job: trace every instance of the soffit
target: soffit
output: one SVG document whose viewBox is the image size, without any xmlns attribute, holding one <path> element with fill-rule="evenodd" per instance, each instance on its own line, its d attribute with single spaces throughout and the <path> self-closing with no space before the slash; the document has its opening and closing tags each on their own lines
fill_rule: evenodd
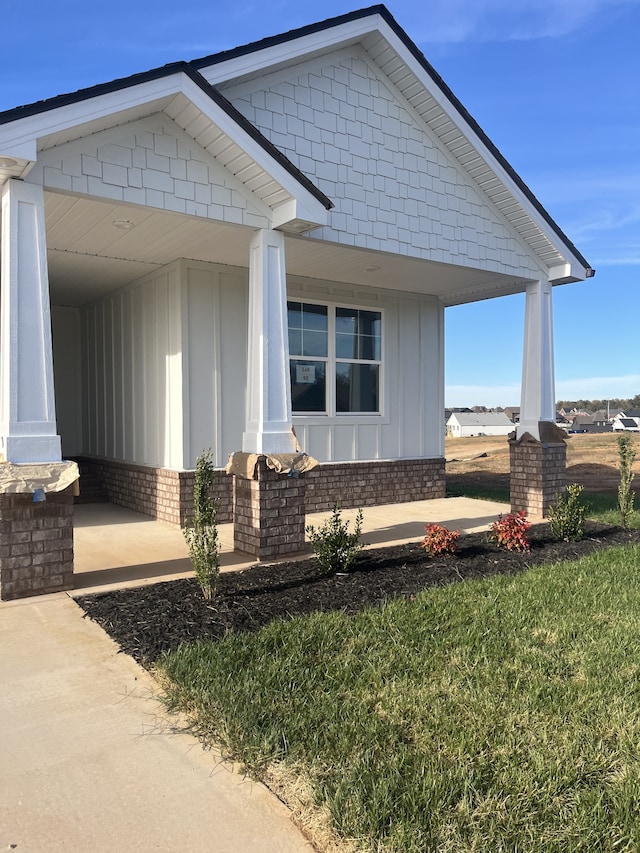
<svg viewBox="0 0 640 853">
<path fill-rule="evenodd" d="M 249 243 L 254 232 L 250 229 L 179 214 L 52 192 L 45 192 L 45 209 L 50 287 L 53 304 L 77 306 L 87 303 L 181 258 L 247 268 L 249 261 Z M 525 281 L 470 268 L 431 262 L 322 242 L 311 238 L 286 236 L 286 271 L 291 276 L 342 283 L 349 286 L 370 287 L 433 295 L 448 305 L 518 292 L 524 289 Z M 113 223 L 131 222 L 132 227 L 124 230 Z"/>
</svg>

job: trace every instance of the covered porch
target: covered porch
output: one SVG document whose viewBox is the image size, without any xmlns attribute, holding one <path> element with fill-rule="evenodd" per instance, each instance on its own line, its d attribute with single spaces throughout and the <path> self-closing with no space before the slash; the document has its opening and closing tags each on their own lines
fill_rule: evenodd
<svg viewBox="0 0 640 853">
<path fill-rule="evenodd" d="M 75 510 L 75 565 L 73 594 L 84 594 L 143 585 L 194 576 L 181 530 L 144 515 L 109 503 L 79 504 Z M 362 540 L 366 547 L 384 547 L 389 545 L 420 542 L 424 535 L 425 523 L 436 522 L 463 533 L 488 530 L 489 525 L 508 510 L 508 505 L 497 502 L 455 497 L 367 508 L 364 516 Z M 222 572 L 243 570 L 255 564 L 256 560 L 234 550 L 233 524 L 227 523 L 218 526 Z M 308 514 L 307 522 L 317 527 L 323 523 L 330 512 Z M 352 530 L 357 509 L 343 510 L 342 516 Z M 308 550 L 300 557 L 311 556 Z"/>
</svg>

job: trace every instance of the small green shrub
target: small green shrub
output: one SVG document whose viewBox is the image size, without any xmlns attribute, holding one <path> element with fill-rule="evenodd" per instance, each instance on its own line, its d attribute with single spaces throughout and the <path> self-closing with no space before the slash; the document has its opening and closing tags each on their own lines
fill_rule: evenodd
<svg viewBox="0 0 640 853">
<path fill-rule="evenodd" d="M 634 476 L 632 468 L 636 453 L 632 440 L 630 435 L 623 434 L 618 437 L 620 484 L 618 491 L 618 504 L 621 516 L 622 525 L 625 529 L 629 527 L 634 508 L 635 493 L 631 488 L 631 484 Z"/>
<path fill-rule="evenodd" d="M 558 496 L 556 504 L 550 508 L 549 514 L 551 535 L 556 539 L 567 541 L 578 541 L 584 537 L 584 527 L 586 508 L 582 502 L 583 486 L 575 483 L 567 487 L 564 493 Z"/>
<path fill-rule="evenodd" d="M 360 539 L 363 517 L 362 509 L 358 509 L 353 532 L 348 532 L 349 522 L 342 520 L 340 507 L 336 504 L 330 517 L 316 530 L 313 525 L 308 525 L 305 530 L 309 536 L 311 546 L 324 573 L 329 574 L 348 571 L 349 567 L 363 546 Z"/>
<path fill-rule="evenodd" d="M 498 546 L 510 551 L 530 552 L 530 543 L 528 535 L 528 531 L 531 525 L 527 519 L 525 511 L 518 511 L 504 516 L 500 515 L 497 521 L 492 524 L 489 535 L 489 539 L 496 542 Z"/>
<path fill-rule="evenodd" d="M 457 549 L 457 541 L 459 537 L 459 531 L 449 531 L 445 526 L 434 523 L 430 523 L 425 526 L 426 535 L 420 546 L 425 549 L 429 555 L 435 556 L 447 553 L 454 554 Z"/>
<path fill-rule="evenodd" d="M 214 597 L 219 571 L 219 551 L 215 501 L 211 498 L 211 488 L 213 483 L 214 469 L 211 450 L 202 452 L 197 459 L 194 480 L 193 505 L 193 517 L 183 532 L 189 551 L 189 556 L 204 598 L 209 601 Z"/>
</svg>

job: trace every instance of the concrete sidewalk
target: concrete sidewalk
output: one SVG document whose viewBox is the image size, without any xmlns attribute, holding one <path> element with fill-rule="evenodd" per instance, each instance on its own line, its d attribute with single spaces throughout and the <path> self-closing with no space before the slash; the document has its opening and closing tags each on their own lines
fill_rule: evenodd
<svg viewBox="0 0 640 853">
<path fill-rule="evenodd" d="M 194 737 L 172 729 L 172 722 L 155 696 L 157 684 L 132 658 L 118 653 L 115 643 L 82 613 L 69 594 L 59 594 L 0 604 L 0 725 L 3 735 L 0 768 L 0 849 L 14 849 L 21 853 L 109 853 L 113 851 L 210 853 L 311 853 L 312 849 L 292 823 L 288 811 L 264 787 L 246 780 L 221 763 L 213 752 L 204 751 Z M 77 506 L 76 541 L 77 592 L 152 582 L 192 574 L 181 531 L 109 504 Z M 363 538 L 372 546 L 421 539 L 427 521 L 437 521 L 460 531 L 483 529 L 508 508 L 502 504 L 455 498 L 366 509 Z M 232 525 L 220 525 L 223 571 L 252 564 L 232 552 Z M 310 515 L 306 521 L 318 525 L 329 514 Z M 344 518 L 353 519 L 355 511 L 344 511 Z"/>
<path fill-rule="evenodd" d="M 2 759 L 0 763 L 0 849 L 28 853 L 112 853 L 116 851 L 215 853 L 311 853 L 312 849 L 293 825 L 286 809 L 265 788 L 218 764 L 216 754 L 204 751 L 192 736 L 172 731 L 171 723 L 154 693 L 158 689 L 151 677 L 128 656 L 117 653 L 117 647 L 99 627 L 87 619 L 71 598 L 63 594 L 0 604 L 0 725 L 2 729 Z"/>
</svg>

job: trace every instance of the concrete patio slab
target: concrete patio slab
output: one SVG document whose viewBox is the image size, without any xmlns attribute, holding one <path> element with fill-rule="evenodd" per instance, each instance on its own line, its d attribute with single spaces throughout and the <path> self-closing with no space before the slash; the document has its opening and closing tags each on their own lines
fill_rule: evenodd
<svg viewBox="0 0 640 853">
<path fill-rule="evenodd" d="M 193 575 L 182 531 L 114 504 L 79 504 L 75 509 L 75 593 L 146 584 Z M 421 540 L 426 522 L 437 522 L 464 533 L 486 529 L 500 514 L 510 511 L 507 504 L 457 497 L 365 508 L 362 538 L 369 548 Z M 256 562 L 252 557 L 233 552 L 233 525 L 223 524 L 218 527 L 222 571 L 246 568 Z M 308 514 L 307 523 L 318 527 L 331 513 Z M 352 530 L 357 509 L 343 510 L 343 519 L 350 521 Z"/>
</svg>

